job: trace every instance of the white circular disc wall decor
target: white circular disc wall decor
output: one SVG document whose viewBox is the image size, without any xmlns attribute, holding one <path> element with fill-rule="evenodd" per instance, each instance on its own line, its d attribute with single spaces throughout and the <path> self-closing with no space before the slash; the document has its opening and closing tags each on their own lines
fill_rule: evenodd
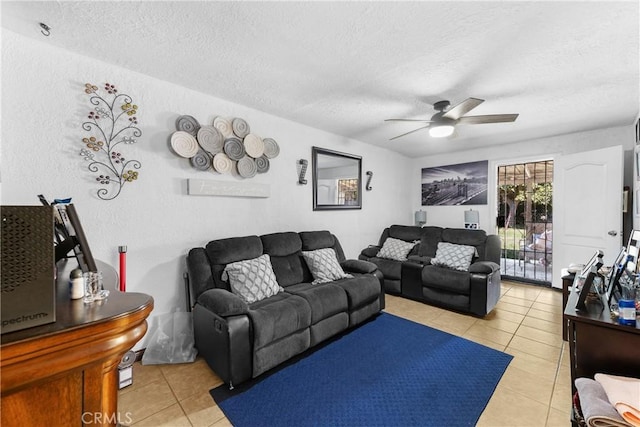
<svg viewBox="0 0 640 427">
<path fill-rule="evenodd" d="M 279 147 L 277 143 L 274 139 L 270 138 L 265 138 L 263 139 L 264 147 L 264 154 L 267 158 L 271 159 L 277 157 L 279 153 Z"/>
<path fill-rule="evenodd" d="M 238 171 L 239 175 L 245 178 L 250 178 L 256 175 L 257 169 L 256 162 L 250 156 L 246 156 L 238 161 L 237 166 Z"/>
<path fill-rule="evenodd" d="M 225 138 L 232 137 L 233 135 L 233 130 L 231 121 L 223 117 L 218 116 L 214 119 L 213 126 L 219 130 Z"/>
<path fill-rule="evenodd" d="M 206 125 L 201 127 L 198 131 L 197 136 L 197 140 L 201 147 L 205 150 L 212 154 L 217 154 L 223 150 L 223 146 L 224 138 L 220 131 L 213 126 Z"/>
<path fill-rule="evenodd" d="M 172 134 L 171 139 L 171 146 L 175 153 L 181 156 L 186 158 L 190 158 L 196 155 L 199 149 L 199 146 L 195 137 L 189 133 L 184 131 L 177 131 Z"/>
<path fill-rule="evenodd" d="M 233 167 L 233 163 L 225 153 L 219 153 L 214 156 L 213 161 L 213 166 L 216 171 L 220 173 L 230 173 Z"/>
<path fill-rule="evenodd" d="M 264 152 L 264 144 L 262 139 L 258 136 L 254 134 L 250 133 L 244 139 L 244 145 L 246 153 L 250 156 L 254 158 L 258 158 L 262 156 Z"/>
</svg>

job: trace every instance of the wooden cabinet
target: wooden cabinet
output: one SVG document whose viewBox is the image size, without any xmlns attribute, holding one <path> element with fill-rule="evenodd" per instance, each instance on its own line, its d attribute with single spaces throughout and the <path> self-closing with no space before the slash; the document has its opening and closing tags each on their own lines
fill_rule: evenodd
<svg viewBox="0 0 640 427">
<path fill-rule="evenodd" d="M 5 427 L 15 426 L 76 425 L 115 425 L 121 421 L 126 422 L 125 414 L 118 414 L 117 407 L 118 373 L 116 368 L 122 357 L 147 331 L 146 319 L 153 308 L 153 300 L 150 296 L 139 293 L 121 293 L 115 289 L 117 278 L 114 272 L 105 271 L 105 286 L 111 293 L 107 300 L 86 304 L 79 300 L 70 300 L 68 294 L 68 281 L 70 266 L 59 265 L 56 304 L 56 322 L 2 335 L 0 357 L 1 409 L 1 424 Z"/>
<path fill-rule="evenodd" d="M 618 325 L 617 320 L 611 320 L 609 309 L 607 305 L 592 302 L 587 305 L 587 310 L 583 311 L 576 310 L 575 306 L 578 294 L 569 287 L 564 314 L 564 320 L 567 324 L 567 335 L 569 343 L 572 389 L 575 393 L 575 379 L 582 377 L 593 378 L 596 373 L 603 373 L 639 378 L 640 374 L 640 323 L 635 327 Z"/>
<path fill-rule="evenodd" d="M 587 310 L 581 311 L 575 309 L 575 305 L 578 295 L 575 291 L 570 291 L 564 313 L 567 327 L 570 351 L 572 380 L 579 377 L 586 377 L 593 378 L 594 374 L 599 372 L 636 377 L 640 376 L 640 323 L 635 327 L 618 325 L 617 320 L 611 319 L 608 305 L 592 302 L 587 304 Z"/>
</svg>

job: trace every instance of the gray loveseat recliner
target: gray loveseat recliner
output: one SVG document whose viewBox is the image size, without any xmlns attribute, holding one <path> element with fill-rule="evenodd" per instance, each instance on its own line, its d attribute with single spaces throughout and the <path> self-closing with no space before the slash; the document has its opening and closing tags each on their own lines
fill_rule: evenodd
<svg viewBox="0 0 640 427">
<path fill-rule="evenodd" d="M 210 366 L 231 388 L 276 366 L 290 358 L 329 338 L 374 316 L 384 308 L 384 293 L 381 274 L 374 264 L 358 260 L 346 260 L 338 239 L 328 231 L 290 232 L 215 240 L 208 243 L 205 248 L 192 248 L 187 255 L 187 270 L 193 316 L 196 348 Z M 283 289 L 276 294 L 255 302 L 248 303 L 231 290 L 230 284 L 223 273 L 228 264 L 257 258 L 267 253 L 278 284 Z M 311 251 L 332 247 L 343 270 L 353 276 L 325 283 L 311 284 L 314 279 L 301 251 Z"/>
<path fill-rule="evenodd" d="M 393 225 L 384 230 L 377 245 L 363 249 L 358 258 L 376 264 L 384 276 L 384 284 L 386 292 L 428 303 L 482 316 L 490 312 L 495 306 L 500 296 L 500 240 L 498 235 L 488 235 L 482 230 L 459 229 L 430 226 L 425 227 Z M 467 271 L 460 271 L 431 263 L 441 242 L 474 247 L 476 252 L 472 259 Z M 379 257 L 378 254 L 388 238 L 398 239 L 407 242 L 416 242 L 404 261 Z"/>
</svg>

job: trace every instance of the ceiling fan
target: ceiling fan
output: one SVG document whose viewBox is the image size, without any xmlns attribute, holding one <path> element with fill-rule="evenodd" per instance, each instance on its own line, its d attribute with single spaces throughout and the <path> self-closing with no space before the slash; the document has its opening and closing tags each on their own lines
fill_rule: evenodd
<svg viewBox="0 0 640 427">
<path fill-rule="evenodd" d="M 478 124 L 493 123 L 512 122 L 516 120 L 519 114 L 504 114 L 469 116 L 464 115 L 485 101 L 477 98 L 469 98 L 450 108 L 450 102 L 446 100 L 435 102 L 434 109 L 438 112 L 432 116 L 430 120 L 410 119 L 387 119 L 384 121 L 396 121 L 426 123 L 426 125 L 392 138 L 390 140 L 396 139 L 418 131 L 424 129 L 429 128 L 429 134 L 433 137 L 447 137 L 453 134 L 456 125 L 461 124 Z"/>
</svg>

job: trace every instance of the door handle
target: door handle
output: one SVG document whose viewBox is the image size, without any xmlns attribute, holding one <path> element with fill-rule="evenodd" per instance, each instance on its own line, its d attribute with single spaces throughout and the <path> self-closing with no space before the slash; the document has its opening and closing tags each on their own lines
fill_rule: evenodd
<svg viewBox="0 0 640 427">
<path fill-rule="evenodd" d="M 616 232 L 618 231 L 613 230 L 609 230 L 611 231 L 608 231 L 608 235 L 616 237 L 618 233 Z"/>
</svg>

